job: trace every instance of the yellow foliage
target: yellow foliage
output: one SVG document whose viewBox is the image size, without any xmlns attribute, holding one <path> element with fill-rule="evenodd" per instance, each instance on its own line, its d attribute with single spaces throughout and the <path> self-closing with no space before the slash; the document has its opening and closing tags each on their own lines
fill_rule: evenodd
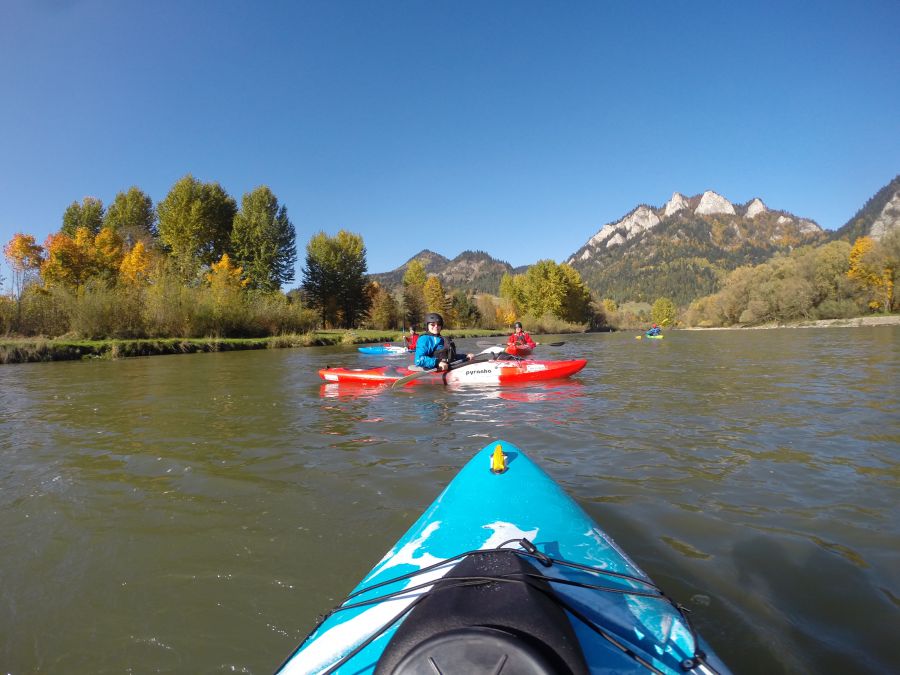
<svg viewBox="0 0 900 675">
<path fill-rule="evenodd" d="M 4 248 L 4 255 L 14 270 L 21 272 L 31 269 L 36 269 L 42 261 L 43 248 L 37 245 L 33 236 L 20 233 L 16 233 Z"/>
<path fill-rule="evenodd" d="M 116 231 L 111 228 L 106 227 L 101 229 L 94 239 L 93 244 L 93 255 L 98 272 L 108 272 L 112 277 L 120 267 L 123 257 L 123 241 Z"/>
<path fill-rule="evenodd" d="M 147 282 L 149 275 L 150 262 L 150 257 L 142 241 L 138 241 L 132 249 L 123 256 L 119 269 L 120 278 L 125 284 L 135 285 Z"/>
<path fill-rule="evenodd" d="M 227 253 L 222 255 L 220 261 L 211 265 L 210 272 L 206 274 L 206 280 L 210 287 L 222 289 L 231 288 L 237 289 L 244 288 L 249 283 L 249 279 L 242 279 L 243 270 L 242 267 L 233 265 L 230 258 Z"/>
<path fill-rule="evenodd" d="M 858 282 L 861 287 L 870 293 L 869 307 L 874 311 L 881 309 L 889 311 L 892 305 L 893 297 L 893 271 L 882 249 L 875 240 L 867 236 L 857 238 L 850 252 L 848 277 Z"/>
</svg>

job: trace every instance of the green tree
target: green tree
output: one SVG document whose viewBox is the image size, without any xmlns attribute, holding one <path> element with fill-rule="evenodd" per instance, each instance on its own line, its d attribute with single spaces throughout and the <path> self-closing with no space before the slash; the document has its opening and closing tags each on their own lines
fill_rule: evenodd
<svg viewBox="0 0 900 675">
<path fill-rule="evenodd" d="M 590 321 L 593 314 L 591 293 L 583 282 L 578 272 L 572 267 L 567 264 L 560 264 L 560 270 L 563 276 L 566 288 L 560 318 L 567 321 L 580 323 Z"/>
<path fill-rule="evenodd" d="M 881 238 L 880 245 L 885 259 L 886 267 L 892 271 L 891 281 L 894 292 L 891 308 L 896 309 L 900 299 L 900 294 L 896 293 L 896 289 L 900 283 L 900 227 L 896 227 Z"/>
<path fill-rule="evenodd" d="M 500 298 L 506 301 L 509 308 L 514 315 L 518 315 L 523 309 L 525 302 L 524 294 L 523 275 L 513 275 L 509 273 L 504 273 L 499 284 L 499 292 Z"/>
<path fill-rule="evenodd" d="M 813 303 L 818 305 L 827 300 L 841 300 L 851 296 L 847 275 L 849 268 L 849 262 L 850 244 L 844 241 L 835 241 L 812 250 L 801 258 L 804 277 L 812 283 L 814 291 Z"/>
<path fill-rule="evenodd" d="M 674 326 L 677 314 L 677 309 L 674 303 L 671 299 L 664 297 L 660 297 L 654 303 L 651 309 L 651 320 L 661 326 Z"/>
<path fill-rule="evenodd" d="M 286 207 L 279 204 L 278 200 L 267 186 L 261 186 L 243 196 L 240 210 L 234 218 L 231 243 L 236 261 L 242 267 L 251 288 L 266 291 L 276 291 L 285 283 L 293 280 L 296 260 L 295 229 L 288 217 Z"/>
<path fill-rule="evenodd" d="M 536 318 L 549 314 L 567 321 L 579 322 L 588 321 L 591 315 L 590 294 L 576 270 L 567 264 L 559 265 L 551 260 L 542 260 L 529 267 L 520 286 L 514 278 L 511 291 L 507 290 L 510 286 L 509 282 L 501 281 L 501 294 L 511 292 L 513 297 L 521 296 L 523 301 L 515 303 L 529 315 Z"/>
<path fill-rule="evenodd" d="M 451 315 L 455 317 L 458 327 L 463 328 L 469 328 L 478 326 L 481 321 L 481 314 L 476 301 L 474 295 L 468 295 L 460 290 L 456 290 L 451 296 Z"/>
<path fill-rule="evenodd" d="M 373 284 L 374 288 L 370 294 L 371 298 L 371 308 L 369 312 L 369 322 L 374 329 L 384 330 L 395 328 L 398 324 L 400 316 L 399 308 L 396 301 L 390 293 L 378 284 Z"/>
<path fill-rule="evenodd" d="M 170 249 L 177 270 L 183 279 L 193 279 L 202 265 L 210 266 L 219 260 L 224 253 L 229 253 L 232 225 L 237 209 L 236 203 L 218 183 L 202 183 L 189 174 L 175 183 L 167 195 L 158 205 L 159 229 L 160 240 Z"/>
<path fill-rule="evenodd" d="M 312 237 L 307 245 L 306 263 L 303 273 L 304 278 L 302 284 L 309 305 L 318 311 L 325 326 L 353 327 L 368 310 L 368 297 L 365 292 L 366 284 L 365 276 L 367 271 L 366 250 L 361 236 L 342 230 L 334 238 L 321 232 Z"/>
<path fill-rule="evenodd" d="M 103 226 L 116 232 L 130 248 L 140 241 L 146 245 L 157 236 L 156 221 L 156 214 L 151 198 L 137 187 L 133 186 L 126 191 L 121 191 L 117 194 L 107 210 L 103 220 Z"/>
<path fill-rule="evenodd" d="M 82 227 L 87 228 L 92 235 L 98 234 L 103 224 L 104 214 L 104 208 L 101 200 L 88 196 L 80 204 L 76 201 L 69 205 L 63 215 L 63 222 L 60 232 L 74 238 L 78 229 Z"/>
</svg>

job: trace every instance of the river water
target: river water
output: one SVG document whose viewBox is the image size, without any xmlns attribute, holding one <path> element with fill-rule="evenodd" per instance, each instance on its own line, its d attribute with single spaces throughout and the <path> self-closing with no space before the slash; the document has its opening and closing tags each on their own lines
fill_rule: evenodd
<svg viewBox="0 0 900 675">
<path fill-rule="evenodd" d="M 632 334 L 558 336 L 566 345 L 539 348 L 542 358 L 587 357 L 589 366 L 571 380 L 506 388 L 456 389 L 422 385 L 398 391 L 321 384 L 319 367 L 381 362 L 347 347 L 219 353 L 101 361 L 0 366 L 0 669 L 4 673 L 270 673 L 312 627 L 315 617 L 340 601 L 479 448 L 498 438 L 513 442 L 541 464 L 666 591 L 688 607 L 700 631 L 736 673 L 895 672 L 900 660 L 900 413 L 900 327 L 671 332 L 661 341 L 635 340 Z"/>
</svg>

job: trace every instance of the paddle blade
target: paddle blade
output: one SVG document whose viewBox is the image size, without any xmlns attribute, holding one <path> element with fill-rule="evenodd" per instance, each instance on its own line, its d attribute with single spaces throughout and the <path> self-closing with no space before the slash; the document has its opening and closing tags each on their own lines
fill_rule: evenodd
<svg viewBox="0 0 900 675">
<path fill-rule="evenodd" d="M 398 379 L 391 384 L 392 389 L 401 387 L 412 381 L 417 379 L 422 376 L 436 371 L 438 369 L 434 368 L 420 371 L 417 371 Z"/>
</svg>

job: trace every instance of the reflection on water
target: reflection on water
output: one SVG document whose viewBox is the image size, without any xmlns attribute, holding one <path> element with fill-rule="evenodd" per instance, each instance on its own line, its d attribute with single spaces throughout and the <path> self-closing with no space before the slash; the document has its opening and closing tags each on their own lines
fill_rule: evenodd
<svg viewBox="0 0 900 675">
<path fill-rule="evenodd" d="M 669 593 L 691 608 L 698 627 L 737 672 L 888 672 L 900 659 L 894 632 L 900 610 L 900 567 L 897 563 L 900 420 L 896 382 L 900 380 L 899 329 L 887 328 L 670 333 L 661 341 L 634 340 L 632 335 L 565 336 L 563 347 L 541 347 L 541 359 L 588 358 L 588 367 L 571 379 L 502 387 L 406 387 L 323 384 L 316 371 L 328 364 L 360 367 L 378 362 L 352 346 L 162 357 L 111 362 L 31 364 L 0 367 L 0 595 L 0 661 L 8 672 L 271 672 L 323 610 L 334 605 L 379 558 L 476 450 L 497 437 L 516 443 L 561 483 Z M 460 350 L 478 350 L 461 339 Z"/>
</svg>

